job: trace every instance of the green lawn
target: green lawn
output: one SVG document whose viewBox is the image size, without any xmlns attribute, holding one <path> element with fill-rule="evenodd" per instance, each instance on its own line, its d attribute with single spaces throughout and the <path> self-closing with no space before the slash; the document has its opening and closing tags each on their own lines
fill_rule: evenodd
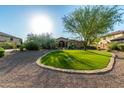
<svg viewBox="0 0 124 93">
<path fill-rule="evenodd" d="M 72 69 L 81 70 L 92 70 L 105 68 L 108 65 L 111 55 L 109 52 L 103 52 L 102 50 L 102 52 L 95 50 L 86 50 L 88 51 L 80 50 L 61 50 L 63 51 L 58 51 L 52 52 L 48 54 L 41 59 L 41 63 L 46 65 L 51 66 L 58 68 Z"/>
</svg>

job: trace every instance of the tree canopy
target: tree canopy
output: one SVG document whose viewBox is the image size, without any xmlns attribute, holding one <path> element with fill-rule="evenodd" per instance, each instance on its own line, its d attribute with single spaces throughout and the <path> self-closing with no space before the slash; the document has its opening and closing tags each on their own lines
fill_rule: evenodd
<svg viewBox="0 0 124 93">
<path fill-rule="evenodd" d="M 122 20 L 121 18 L 123 14 L 124 13 L 120 12 L 121 9 L 117 6 L 84 6 L 83 8 L 83 6 L 79 8 L 74 11 L 68 15 L 66 15 L 63 17 L 63 21 L 64 25 L 66 31 L 77 34 L 82 38 L 84 42 L 83 44 L 85 51 L 86 49 L 86 47 L 92 43 L 97 37 L 106 33 L 112 30 L 113 30 L 114 25 L 119 23 L 123 21 Z"/>
</svg>

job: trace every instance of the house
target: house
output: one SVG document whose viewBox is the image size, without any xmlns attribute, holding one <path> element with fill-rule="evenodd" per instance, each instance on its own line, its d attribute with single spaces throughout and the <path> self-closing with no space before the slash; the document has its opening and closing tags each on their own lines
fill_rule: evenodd
<svg viewBox="0 0 124 93">
<path fill-rule="evenodd" d="M 21 45 L 22 43 L 22 39 L 8 34 L 1 32 L 0 33 L 0 42 L 12 42 L 16 44 L 17 45 Z"/>
<path fill-rule="evenodd" d="M 112 42 L 124 43 L 124 31 L 122 30 L 118 30 L 120 31 L 116 31 L 106 35 L 102 37 L 99 43 L 98 42 L 98 47 L 102 49 L 107 49 L 108 48 L 108 44 Z"/>
<path fill-rule="evenodd" d="M 75 40 L 70 39 L 62 37 L 56 39 L 58 49 L 59 48 L 72 48 L 81 49 L 82 47 L 83 41 Z"/>
</svg>

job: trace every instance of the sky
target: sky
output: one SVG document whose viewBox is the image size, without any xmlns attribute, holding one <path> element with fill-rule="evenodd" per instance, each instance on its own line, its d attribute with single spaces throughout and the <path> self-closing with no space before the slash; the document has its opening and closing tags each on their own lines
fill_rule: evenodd
<svg viewBox="0 0 124 93">
<path fill-rule="evenodd" d="M 74 8 L 77 8 L 81 6 L 72 5 L 74 6 L 60 5 L 51 6 L 49 5 L 36 5 L 18 6 L 12 6 L 14 5 L 7 6 L 1 5 L 0 8 L 0 32 L 4 32 L 15 36 L 18 37 L 23 38 L 21 39 L 26 40 L 27 34 L 33 33 L 32 32 L 31 26 L 33 26 L 35 29 L 35 31 L 37 27 L 38 28 L 40 29 L 40 32 L 44 32 L 43 29 L 51 27 L 49 25 L 52 24 L 52 35 L 56 38 L 61 37 L 72 38 L 73 36 L 73 35 L 66 32 L 64 32 L 64 28 L 62 18 L 66 15 L 70 13 L 76 9 Z M 45 24 L 50 24 L 48 25 L 44 25 L 43 23 L 45 22 L 41 22 L 41 20 L 35 18 L 39 18 L 35 15 L 44 15 L 48 17 L 48 23 Z M 114 26 L 114 31 L 120 30 L 124 30 L 124 22 L 123 24 L 117 25 Z M 123 9 L 124 9 L 124 6 L 119 6 Z M 35 24 L 35 22 L 39 22 L 39 24 Z M 32 20 L 33 18 L 37 20 L 33 21 Z M 124 19 L 124 15 L 122 18 Z M 37 33 L 36 30 L 35 32 Z M 40 26 L 41 25 L 43 26 Z"/>
</svg>

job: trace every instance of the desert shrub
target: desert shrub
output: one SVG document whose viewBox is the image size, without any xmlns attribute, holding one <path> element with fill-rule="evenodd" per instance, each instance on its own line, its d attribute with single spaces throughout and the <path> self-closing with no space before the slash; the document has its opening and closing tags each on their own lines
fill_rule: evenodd
<svg viewBox="0 0 124 93">
<path fill-rule="evenodd" d="M 76 47 L 76 45 L 72 43 L 68 45 L 68 49 L 75 49 Z"/>
<path fill-rule="evenodd" d="M 24 51 L 25 47 L 25 44 L 23 44 L 19 46 L 20 51 Z"/>
<path fill-rule="evenodd" d="M 112 45 L 112 50 L 118 50 L 118 43 L 112 43 L 112 44 L 111 47 Z"/>
<path fill-rule="evenodd" d="M 90 49 L 95 50 L 97 48 L 94 46 L 87 46 L 87 49 Z"/>
<path fill-rule="evenodd" d="M 107 52 L 111 52 L 112 50 L 111 46 L 110 48 L 109 46 L 106 50 Z"/>
<path fill-rule="evenodd" d="M 39 45 L 33 41 L 29 41 L 31 42 L 26 42 L 25 44 L 25 48 L 28 50 L 39 50 Z"/>
<path fill-rule="evenodd" d="M 111 52 L 112 51 L 112 47 L 111 43 L 107 45 L 107 49 L 106 50 L 107 52 Z"/>
<path fill-rule="evenodd" d="M 118 43 L 113 42 L 113 43 L 108 44 L 108 50 L 118 50 Z"/>
<path fill-rule="evenodd" d="M 15 46 L 18 48 L 19 48 L 22 46 L 20 45 Z"/>
<path fill-rule="evenodd" d="M 124 44 L 118 44 L 118 47 L 120 51 L 124 51 Z"/>
<path fill-rule="evenodd" d="M 29 34 L 26 41 L 28 42 L 32 41 L 36 43 L 39 47 L 41 49 L 55 49 L 56 47 L 56 40 L 50 35 L 52 34 L 45 33 L 43 34 L 38 35 L 34 34 Z"/>
<path fill-rule="evenodd" d="M 12 49 L 16 48 L 16 44 L 12 42 L 2 42 L 0 43 L 0 47 L 1 47 L 5 49 Z"/>
<path fill-rule="evenodd" d="M 5 50 L 4 49 L 0 47 L 0 57 L 4 56 Z"/>
</svg>

